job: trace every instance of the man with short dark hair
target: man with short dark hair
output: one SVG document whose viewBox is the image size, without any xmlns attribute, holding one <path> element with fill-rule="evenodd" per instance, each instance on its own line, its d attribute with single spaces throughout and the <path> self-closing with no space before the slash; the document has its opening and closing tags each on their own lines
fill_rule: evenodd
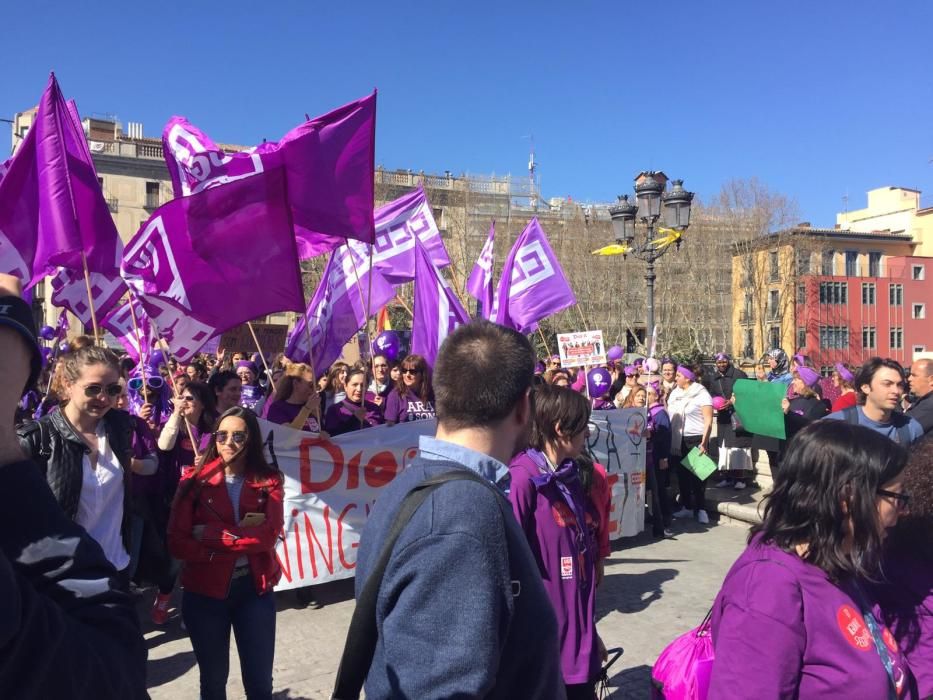
<svg viewBox="0 0 933 700">
<path fill-rule="evenodd" d="M 925 433 L 930 432 L 933 427 L 933 398 L 929 398 L 933 395 L 933 360 L 926 358 L 912 362 L 908 379 L 910 393 L 915 398 L 906 412 L 921 424 Z"/>
<path fill-rule="evenodd" d="M 860 369 L 855 379 L 858 394 L 857 405 L 829 414 L 826 419 L 843 420 L 850 423 L 862 425 L 878 432 L 906 447 L 923 437 L 923 429 L 919 422 L 899 410 L 905 391 L 903 369 L 900 364 L 893 360 L 876 357 L 866 362 Z"/>
<path fill-rule="evenodd" d="M 394 546 L 379 588 L 376 619 L 378 639 L 364 690 L 368 698 L 411 697 L 563 698 L 564 692 L 561 676 L 555 615 L 525 537 L 501 494 L 479 483 L 457 479 L 433 490 L 404 527 Z M 405 495 L 427 479 L 456 470 L 469 470 L 497 484 L 508 476 L 507 462 L 527 444 L 533 411 L 531 389 L 535 360 L 531 345 L 521 333 L 484 321 L 476 321 L 455 330 L 442 344 L 433 375 L 438 426 L 435 437 L 421 437 L 419 455 L 380 495 L 362 534 L 357 562 L 356 593 L 360 596 Z"/>
</svg>

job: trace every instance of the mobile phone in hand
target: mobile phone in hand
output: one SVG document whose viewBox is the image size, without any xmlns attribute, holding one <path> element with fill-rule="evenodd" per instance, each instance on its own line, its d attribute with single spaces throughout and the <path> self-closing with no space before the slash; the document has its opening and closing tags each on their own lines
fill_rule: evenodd
<svg viewBox="0 0 933 700">
<path fill-rule="evenodd" d="M 245 514 L 245 515 L 240 522 L 240 526 L 245 527 L 254 527 L 262 524 L 265 520 L 265 514 L 260 512 L 250 512 Z"/>
</svg>

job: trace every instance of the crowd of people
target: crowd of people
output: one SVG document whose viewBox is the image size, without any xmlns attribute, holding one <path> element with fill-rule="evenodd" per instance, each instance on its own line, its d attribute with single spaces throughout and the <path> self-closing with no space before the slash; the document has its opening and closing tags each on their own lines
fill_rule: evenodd
<svg viewBox="0 0 933 700">
<path fill-rule="evenodd" d="M 894 361 L 874 357 L 858 368 L 837 364 L 831 377 L 822 377 L 805 356 L 772 349 L 749 377 L 721 352 L 708 367 L 663 359 L 610 360 L 604 367 L 563 368 L 557 355 L 537 361 L 525 336 L 482 321 L 459 328 L 445 343 L 433 367 L 422 356 L 375 356 L 351 366 L 340 361 L 317 377 L 308 364 L 221 351 L 181 365 L 159 351 L 137 364 L 83 338 L 74 339 L 44 371 L 30 365 L 30 386 L 15 410 L 15 439 L 48 487 L 39 502 L 60 512 L 61 530 L 94 542 L 91 569 L 111 571 L 110 584 L 99 592 L 101 608 L 124 613 L 134 587 L 156 586 L 150 622 L 167 625 L 175 586 L 182 586 L 181 616 L 198 662 L 202 698 L 225 698 L 231 630 L 238 649 L 244 687 L 248 698 L 271 697 L 275 634 L 274 588 L 280 575 L 274 549 L 284 521 L 284 477 L 266 454 L 257 417 L 325 437 L 386 425 L 437 418 L 436 436 L 421 439 L 418 459 L 383 491 L 361 536 L 356 583 L 360 595 L 372 575 L 378 588 L 376 636 L 367 662 L 356 669 L 369 697 L 592 697 L 606 652 L 596 628 L 595 604 L 609 548 L 610 493 L 606 471 L 587 451 L 592 412 L 634 408 L 645 411 L 647 510 L 653 535 L 670 538 L 678 518 L 708 524 L 705 484 L 682 460 L 694 448 L 717 461 L 719 486 L 743 489 L 755 480 L 756 463 L 767 457 L 775 483 L 762 518 L 712 606 L 712 630 L 716 654 L 710 697 L 843 697 L 852 683 L 872 690 L 866 697 L 923 697 L 933 694 L 929 470 L 932 439 L 917 443 L 933 425 L 933 361 L 915 361 L 908 374 Z M 784 399 L 773 410 L 784 420 L 786 439 L 749 433 L 742 424 L 740 381 L 780 383 Z M 493 490 L 463 481 L 430 491 L 426 505 L 404 511 L 404 500 L 425 481 L 466 469 L 479 475 Z M 128 659 L 117 697 L 144 697 L 145 683 L 128 677 L 134 667 Z M 0 689 L 8 688 L 27 681 L 3 668 Z M 0 315 L 0 337 L 15 356 L 17 338 L 8 337 Z M 140 654 L 140 644 L 127 644 L 124 619 L 123 654 Z M 400 541 L 384 554 L 385 537 L 395 529 Z M 858 663 L 866 651 L 880 656 L 877 664 Z M 32 681 L 45 695 L 57 680 Z M 59 615 L 77 615 L 58 598 Z M 906 512 L 907 500 L 919 501 L 917 514 Z M 37 350 L 26 327 L 27 352 Z"/>
</svg>

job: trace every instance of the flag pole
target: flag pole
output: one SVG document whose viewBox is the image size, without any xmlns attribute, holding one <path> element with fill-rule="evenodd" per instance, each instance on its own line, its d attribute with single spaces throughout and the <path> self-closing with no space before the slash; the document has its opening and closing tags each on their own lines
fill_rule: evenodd
<svg viewBox="0 0 933 700">
<path fill-rule="evenodd" d="M 578 302 L 575 306 L 580 316 L 581 320 L 583 324 L 584 330 L 588 332 L 588 325 L 584 316 L 581 308 Z"/>
<path fill-rule="evenodd" d="M 143 356 L 144 340 L 141 333 L 133 304 L 133 299 L 131 292 L 128 302 L 130 310 L 133 327 L 139 344 L 140 352 L 140 364 L 143 360 Z M 148 388 L 144 376 L 143 389 L 144 400 L 147 404 L 149 402 L 148 395 Z"/>
<path fill-rule="evenodd" d="M 248 320 L 247 325 L 261 359 L 274 393 L 276 395 L 278 394 L 276 385 L 272 377 L 272 373 L 269 367 L 264 354 L 254 330 L 252 323 Z"/>
<path fill-rule="evenodd" d="M 355 257 L 355 253 L 348 240 L 347 247 L 347 251 L 353 267 L 356 284 L 360 299 L 361 306 L 364 310 L 365 314 L 365 322 L 363 328 L 370 360 L 371 372 L 374 379 L 375 372 L 374 359 L 374 354 L 372 350 L 372 340 L 369 328 L 370 319 L 369 314 L 370 310 L 371 294 L 373 271 L 372 265 L 373 255 L 373 247 L 370 243 L 369 250 L 369 264 L 368 299 L 364 300 L 360 277 Z"/>
<path fill-rule="evenodd" d="M 395 301 L 403 307 L 409 314 L 414 319 L 413 313 L 409 306 L 402 300 L 400 296 L 396 296 Z"/>
<path fill-rule="evenodd" d="M 549 357 L 553 354 L 552 353 L 547 342 L 546 338 L 541 330 L 539 325 L 538 330 L 539 334 L 547 352 Z"/>
<path fill-rule="evenodd" d="M 83 268 L 83 272 L 85 281 L 93 329 L 95 340 L 94 344 L 98 345 L 100 340 L 95 308 L 91 288 L 88 265 L 87 264 L 86 254 L 82 251 L 81 255 Z"/>
</svg>

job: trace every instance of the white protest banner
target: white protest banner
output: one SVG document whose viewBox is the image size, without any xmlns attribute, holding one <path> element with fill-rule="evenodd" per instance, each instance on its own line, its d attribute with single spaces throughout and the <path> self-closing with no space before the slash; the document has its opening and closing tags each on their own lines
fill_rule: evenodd
<svg viewBox="0 0 933 700">
<path fill-rule="evenodd" d="M 434 435 L 436 425 L 433 419 L 390 426 L 379 426 L 327 439 L 260 420 L 263 436 L 273 433 L 273 447 L 278 464 L 285 476 L 285 517 L 282 536 L 277 546 L 277 554 L 283 574 L 276 590 L 286 590 L 354 576 L 359 538 L 370 510 L 384 487 L 415 458 L 420 435 Z M 627 409 L 593 413 L 589 443 L 597 460 L 607 467 L 612 498 L 609 527 L 611 539 L 638 534 L 643 529 L 645 443 L 641 435 L 645 426 L 644 410 Z"/>
<path fill-rule="evenodd" d="M 603 339 L 603 335 L 601 330 L 566 333 L 558 333 L 557 338 L 560 358 L 562 366 L 566 367 L 589 366 L 602 365 L 606 363 L 606 349 Z"/>
</svg>

